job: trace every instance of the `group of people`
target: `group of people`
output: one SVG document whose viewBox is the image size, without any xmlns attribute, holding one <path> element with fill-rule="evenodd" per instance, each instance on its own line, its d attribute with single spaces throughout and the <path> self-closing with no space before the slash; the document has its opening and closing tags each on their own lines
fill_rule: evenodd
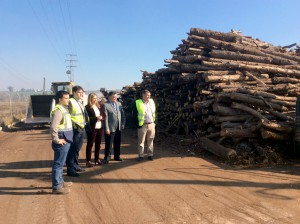
<svg viewBox="0 0 300 224">
<path fill-rule="evenodd" d="M 107 100 L 105 97 L 99 102 L 98 96 L 94 93 L 88 94 L 88 101 L 86 106 L 84 106 L 84 89 L 80 86 L 74 86 L 72 89 L 73 95 L 72 99 L 67 91 L 58 91 L 55 96 L 57 104 L 51 112 L 51 121 L 50 130 L 52 142 L 52 148 L 54 152 L 54 159 L 52 169 L 52 193 L 57 194 L 64 194 L 69 193 L 69 188 L 73 183 L 63 181 L 63 167 L 66 163 L 67 169 L 67 175 L 73 177 L 78 177 L 80 172 L 84 172 L 86 170 L 79 165 L 79 152 L 83 145 L 85 136 L 87 137 L 86 152 L 86 167 L 92 167 L 95 165 L 102 165 L 110 162 L 112 153 L 114 161 L 122 161 L 120 148 L 121 144 L 121 133 L 125 126 L 126 119 L 122 104 L 117 100 L 118 94 L 112 91 L 108 93 Z M 141 99 L 136 100 L 133 109 L 133 114 L 138 133 L 138 161 L 143 161 L 145 144 L 147 151 L 149 160 L 153 160 L 153 142 L 155 135 L 155 130 L 156 110 L 154 101 L 151 98 L 151 93 L 147 90 L 143 90 Z M 105 140 L 105 150 L 103 162 L 99 157 L 100 148 L 103 132 Z M 91 161 L 93 144 L 94 146 L 94 163 Z"/>
</svg>

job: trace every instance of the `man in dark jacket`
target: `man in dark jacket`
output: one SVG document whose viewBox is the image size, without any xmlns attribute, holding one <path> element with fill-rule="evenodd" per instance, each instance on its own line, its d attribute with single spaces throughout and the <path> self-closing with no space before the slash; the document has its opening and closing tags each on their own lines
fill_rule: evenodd
<svg viewBox="0 0 300 224">
<path fill-rule="evenodd" d="M 112 151 L 112 146 L 113 144 L 114 156 L 114 160 L 119 161 L 123 161 L 123 160 L 120 156 L 121 133 L 122 130 L 124 129 L 126 120 L 124 111 L 121 103 L 117 101 L 117 93 L 115 92 L 109 92 L 108 97 L 108 99 L 106 103 L 104 103 L 105 123 L 104 127 L 105 135 L 105 152 L 104 163 L 108 163 L 110 159 L 110 155 Z"/>
</svg>

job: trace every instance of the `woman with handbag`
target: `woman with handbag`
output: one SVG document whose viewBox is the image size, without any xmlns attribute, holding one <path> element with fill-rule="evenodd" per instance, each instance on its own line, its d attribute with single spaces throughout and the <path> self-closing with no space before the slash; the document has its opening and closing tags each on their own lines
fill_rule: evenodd
<svg viewBox="0 0 300 224">
<path fill-rule="evenodd" d="M 103 121 L 105 120 L 105 116 L 104 111 L 100 104 L 98 102 L 98 98 L 96 94 L 91 92 L 88 96 L 88 103 L 85 107 L 89 117 L 90 130 L 87 134 L 86 156 L 86 166 L 89 167 L 93 167 L 93 163 L 91 161 L 91 157 L 93 145 L 95 142 L 95 150 L 94 155 L 95 161 L 95 165 L 103 165 L 102 161 L 99 158 L 100 149 L 102 136 L 103 134 Z"/>
</svg>

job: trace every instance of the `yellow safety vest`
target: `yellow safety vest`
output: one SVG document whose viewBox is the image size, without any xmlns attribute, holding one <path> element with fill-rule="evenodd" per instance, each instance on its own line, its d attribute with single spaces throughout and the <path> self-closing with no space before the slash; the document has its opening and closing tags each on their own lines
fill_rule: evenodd
<svg viewBox="0 0 300 224">
<path fill-rule="evenodd" d="M 72 99 L 71 97 L 70 102 L 72 105 L 71 118 L 72 122 L 76 123 L 80 128 L 84 128 L 85 127 L 84 116 L 83 112 L 77 101 L 73 98 Z"/>
<path fill-rule="evenodd" d="M 136 105 L 138 113 L 138 120 L 139 126 L 142 126 L 144 124 L 145 116 L 145 110 L 142 99 L 138 99 L 140 100 L 136 100 Z M 156 110 L 154 101 L 152 100 L 154 99 L 149 99 L 150 104 L 152 113 L 153 122 L 155 122 L 156 114 L 155 115 Z"/>
<path fill-rule="evenodd" d="M 59 109 L 62 112 L 63 116 L 63 121 L 58 127 L 58 132 L 65 132 L 72 131 L 72 125 L 71 116 L 67 110 L 62 106 L 58 104 L 53 108 L 53 110 L 52 110 L 50 115 L 52 118 L 52 116 L 55 111 Z"/>
</svg>

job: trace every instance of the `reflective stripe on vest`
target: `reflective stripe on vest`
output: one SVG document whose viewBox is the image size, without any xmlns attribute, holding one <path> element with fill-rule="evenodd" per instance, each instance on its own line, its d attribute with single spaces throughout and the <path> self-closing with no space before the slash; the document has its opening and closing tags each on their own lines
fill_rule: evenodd
<svg viewBox="0 0 300 224">
<path fill-rule="evenodd" d="M 140 98 L 139 100 L 136 100 L 136 105 L 138 113 L 138 120 L 139 126 L 142 126 L 144 124 L 145 116 L 145 110 L 143 102 Z M 150 104 L 152 113 L 153 122 L 155 122 L 156 116 L 155 112 L 156 112 L 155 104 L 154 103 L 153 99 L 149 99 Z"/>
<path fill-rule="evenodd" d="M 53 114 L 56 110 L 60 109 L 59 110 L 62 112 L 63 116 L 63 121 L 58 127 L 58 132 L 65 132 L 72 131 L 72 125 L 71 116 L 67 110 L 62 106 L 58 104 L 57 104 L 51 112 L 51 118 Z"/>
<path fill-rule="evenodd" d="M 85 125 L 84 120 L 84 115 L 82 110 L 77 101 L 73 98 L 72 99 L 71 97 L 70 102 L 72 105 L 71 118 L 72 122 L 76 123 L 79 127 L 84 128 Z"/>
</svg>

